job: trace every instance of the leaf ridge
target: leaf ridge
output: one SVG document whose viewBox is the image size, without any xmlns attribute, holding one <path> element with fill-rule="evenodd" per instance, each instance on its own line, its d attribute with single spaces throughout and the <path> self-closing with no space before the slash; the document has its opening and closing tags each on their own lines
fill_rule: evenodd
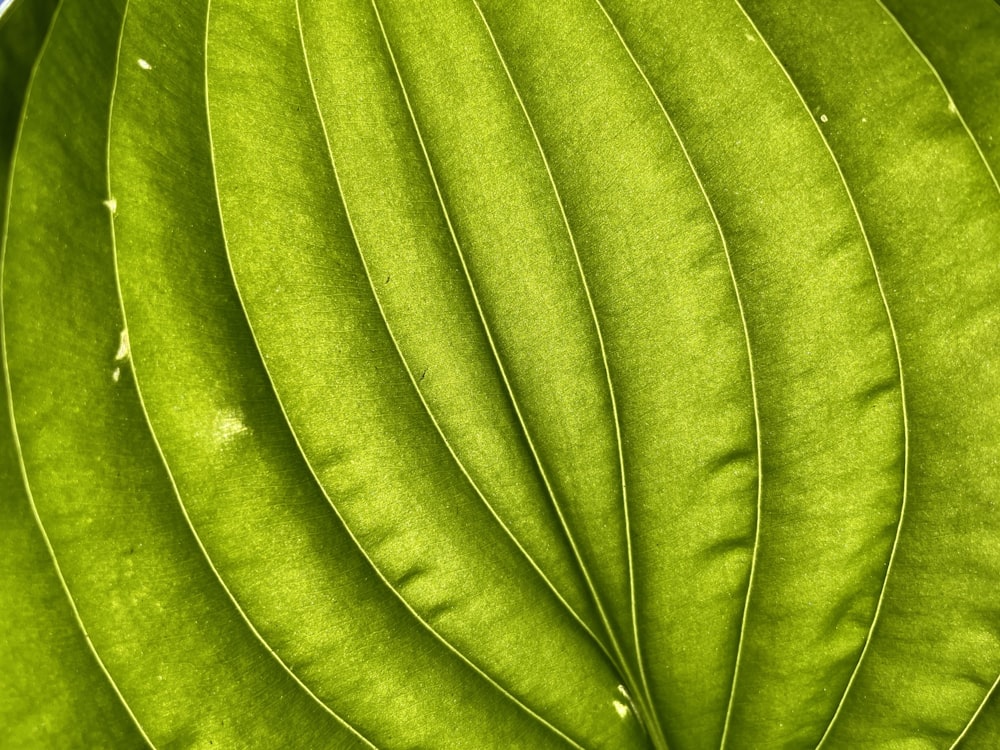
<svg viewBox="0 0 1000 750">
<path fill-rule="evenodd" d="M 74 596 L 69 587 L 45 527 L 38 512 L 25 465 L 19 436 L 14 417 L 13 401 L 9 378 L 6 341 L 3 345 L 4 372 L 7 383 L 6 393 L 8 404 L 8 410 L 12 425 L 12 434 L 22 480 L 34 520 L 40 532 L 53 565 L 54 570 L 67 599 L 75 621 L 79 628 L 88 648 L 124 709 L 151 750 L 157 750 L 156 746 L 145 731 L 93 643 L 81 616 Z M 0 263 L 0 284 L 2 281 L 2 263 Z M 0 293 L 0 309 L 2 309 L 2 293 Z"/>
<path fill-rule="evenodd" d="M 205 77 L 206 114 L 209 124 L 210 152 L 215 195 L 229 268 L 238 300 L 270 387 L 294 442 L 313 480 L 355 546 L 381 582 L 397 599 L 414 620 L 472 671 L 483 679 L 509 700 L 576 750 L 585 749 L 525 704 L 470 659 L 421 616 L 390 581 L 368 553 L 327 492 L 306 453 L 279 394 L 268 366 L 252 323 L 233 267 L 221 204 L 217 170 L 211 133 L 210 97 L 207 82 L 209 24 L 206 24 L 206 58 Z M 207 1 L 207 16 L 211 13 L 211 0 Z"/>
<path fill-rule="evenodd" d="M 573 232 L 563 201 L 546 154 L 526 106 L 489 23 L 477 0 L 471 0 L 482 21 L 534 140 L 559 209 L 561 219 L 567 234 L 596 333 L 603 367 L 607 382 L 614 423 L 623 500 L 631 610 L 631 616 L 642 690 L 635 692 L 659 737 L 665 743 L 656 714 L 652 707 L 648 684 L 642 671 L 642 659 L 640 654 L 636 610 L 634 564 L 623 447 L 621 421 L 602 328 Z M 626 681 L 634 683 L 635 679 L 610 627 L 606 626 L 619 660 L 621 669 Z M 604 618 L 603 608 L 598 601 L 599 607 Z"/>
<path fill-rule="evenodd" d="M 956 750 L 961 743 L 970 731 L 973 725 L 983 712 L 1000 684 L 1000 674 L 999 674 L 989 689 L 962 730 L 950 746 L 948 750 Z M 997 9 L 1000 10 L 1000 5 Z"/>
<path fill-rule="evenodd" d="M 65 0 L 60 0 L 56 7 L 44 40 L 31 72 L 19 124 L 7 178 L 7 195 L 4 208 L 3 237 L 0 246 L 0 358 L 2 362 L 7 408 L 11 426 L 11 435 L 25 492 L 28 499 L 31 512 L 53 565 L 54 571 L 65 594 L 74 619 L 89 650 L 119 701 L 143 739 L 151 750 L 157 750 L 155 745 L 138 719 L 93 643 L 77 606 L 76 600 L 67 582 L 47 531 L 38 511 L 28 475 L 15 417 L 12 387 L 10 376 L 4 312 L 4 282 L 13 180 L 20 142 L 26 120 L 27 106 L 37 71 L 51 40 L 60 12 L 65 4 Z M 119 33 L 119 51 L 122 37 Z M 122 18 L 122 31 L 125 25 Z"/>
<path fill-rule="evenodd" d="M 402 78 L 375 0 L 370 0 L 398 83 L 405 102 L 444 218 L 457 253 L 483 328 L 512 405 L 517 416 L 526 442 L 531 452 L 560 521 L 581 572 L 591 593 L 597 610 L 612 643 L 617 646 L 617 641 L 600 596 L 577 545 L 533 441 L 508 378 L 473 282 L 446 205 L 411 103 Z"/>
<path fill-rule="evenodd" d="M 423 407 L 454 463 L 482 503 L 550 590 L 568 612 L 580 625 L 600 649 L 606 653 L 606 647 L 564 597 L 528 551 L 495 510 L 456 452 L 427 401 L 411 367 L 404 354 L 386 314 L 372 278 L 365 254 L 361 247 L 342 186 L 341 180 L 333 153 L 328 131 L 316 91 L 308 56 L 300 10 L 300 0 L 295 0 L 299 36 L 314 104 L 322 129 L 333 176 L 351 235 L 384 327 L 387 332 L 400 361 Z"/>
<path fill-rule="evenodd" d="M 886 13 L 913 48 L 920 56 L 934 76 L 947 98 L 950 111 L 956 116 L 971 140 L 980 158 L 988 172 L 995 188 L 1000 194 L 1000 184 L 992 167 L 986 157 L 978 140 L 968 125 L 952 96 L 940 73 L 915 40 L 909 33 L 894 13 L 886 6 L 882 0 L 875 0 L 880 8 Z"/>
<path fill-rule="evenodd" d="M 896 557 L 907 507 L 909 474 L 910 433 L 903 366 L 898 334 L 867 230 L 843 170 L 819 122 L 809 107 L 804 96 L 789 72 L 740 1 L 734 1 L 786 77 L 812 121 L 837 171 L 857 222 L 871 262 L 873 272 L 891 335 L 900 387 L 900 406 L 903 425 L 903 473 L 899 515 L 885 571 L 871 623 L 858 658 L 830 721 L 816 746 L 816 750 L 823 746 L 843 708 L 869 649 L 883 606 L 889 579 Z"/>
<path fill-rule="evenodd" d="M 298 676 L 291 667 L 271 646 L 255 625 L 224 579 L 207 549 L 189 513 L 153 425 L 142 391 L 133 353 L 129 352 L 126 363 L 132 374 L 133 385 L 148 431 L 184 518 L 200 551 L 212 573 L 233 605 L 240 617 L 267 652 L 308 696 L 322 709 L 373 750 L 380 750 L 309 688 Z M 109 210 L 110 239 L 114 266 L 115 285 L 124 331 L 129 330 L 120 276 L 120 269 L 115 226 L 115 211 Z M 105 167 L 107 180 L 108 201 L 113 200 L 111 173 L 111 143 L 110 130 L 120 69 L 120 47 L 116 63 L 116 72 L 111 101 L 111 110 L 109 116 L 109 132 L 106 143 Z M 126 17 L 131 0 L 126 0 Z"/>
<path fill-rule="evenodd" d="M 748 604 L 754 580 L 760 535 L 761 502 L 763 482 L 762 469 L 762 444 L 754 359 L 744 305 L 733 265 L 728 242 L 712 200 L 680 134 L 655 88 L 635 56 L 617 25 L 601 0 L 595 0 L 656 102 L 675 137 L 710 212 L 722 245 L 741 320 L 746 350 L 749 372 L 754 420 L 756 456 L 756 462 L 758 467 L 755 530 L 754 543 L 746 599 Z M 722 743 L 724 747 L 732 706 L 732 697 L 735 693 L 736 673 L 738 669 L 746 623 L 747 603 L 743 613 L 730 700 L 724 725 Z"/>
</svg>

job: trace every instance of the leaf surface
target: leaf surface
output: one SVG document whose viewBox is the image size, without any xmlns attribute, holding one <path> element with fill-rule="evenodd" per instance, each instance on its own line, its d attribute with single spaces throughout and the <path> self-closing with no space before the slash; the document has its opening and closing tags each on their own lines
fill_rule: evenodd
<svg viewBox="0 0 1000 750">
<path fill-rule="evenodd" d="M 562 0 L 541 4 L 510 0 L 222 0 L 62 2 L 43 55 L 35 57 L 55 2 L 21 0 L 0 26 L 3 142 L 16 149 L 6 201 L 0 298 L 8 423 L 0 424 L 0 607 L 0 743 L 14 747 L 591 748 L 994 748 L 1000 728 L 998 393 L 1000 9 L 993 1 L 857 0 L 789 6 L 769 0 Z"/>
<path fill-rule="evenodd" d="M 0 642 L 0 658 L 5 668 L 0 706 L 0 744 L 15 747 L 143 747 L 143 741 L 89 649 L 84 631 L 75 617 L 34 516 L 25 489 L 9 413 L 5 407 L 0 416 L 0 488 L 4 522 L 0 527 L 4 554 L 0 560 L 0 620 L 3 636 Z M 0 24 L 3 102 L 0 163 L 5 207 L 8 184 L 6 177 L 21 121 L 20 113 L 36 58 L 42 51 L 56 3 L 39 2 L 31 5 L 22 2 L 15 8 L 7 9 Z M 2 370 L 3 392 L 7 392 L 6 369 Z"/>
</svg>

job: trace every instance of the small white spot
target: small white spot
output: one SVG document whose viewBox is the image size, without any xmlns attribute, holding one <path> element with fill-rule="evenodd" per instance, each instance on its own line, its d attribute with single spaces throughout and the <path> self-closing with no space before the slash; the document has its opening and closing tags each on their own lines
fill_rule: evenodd
<svg viewBox="0 0 1000 750">
<path fill-rule="evenodd" d="M 750 33 L 746 33 L 745 36 L 748 41 L 755 42 L 757 41 L 757 37 Z"/>
<path fill-rule="evenodd" d="M 112 373 L 112 379 L 115 383 L 119 382 L 121 374 L 121 367 L 115 367 Z"/>
<path fill-rule="evenodd" d="M 827 115 L 821 113 L 820 120 L 824 123 L 828 122 L 828 118 Z"/>
<path fill-rule="evenodd" d="M 249 429 L 242 420 L 240 415 L 232 413 L 224 413 L 217 416 L 215 423 L 215 434 L 218 439 L 222 441 L 228 440 L 237 435 L 245 432 Z"/>
<path fill-rule="evenodd" d="M 130 348 L 129 337 L 127 329 L 123 329 L 120 334 L 120 343 L 115 356 L 115 361 L 124 361 L 130 356 Z"/>
<path fill-rule="evenodd" d="M 958 111 L 956 106 L 953 100 L 949 98 L 948 105 L 949 112 L 957 115 Z"/>
<path fill-rule="evenodd" d="M 144 59 L 138 59 L 138 64 L 140 68 L 147 71 L 152 69 L 152 65 Z"/>
<path fill-rule="evenodd" d="M 630 710 L 627 705 L 615 699 L 612 703 L 617 713 L 621 719 L 625 719 L 629 714 Z"/>
<path fill-rule="evenodd" d="M 116 198 L 112 197 L 103 201 L 103 205 L 110 210 L 112 214 L 116 214 L 117 204 Z"/>
<path fill-rule="evenodd" d="M 867 123 L 868 121 L 868 119 L 866 117 L 862 117 L 861 120 L 862 123 Z"/>
<path fill-rule="evenodd" d="M 624 685 L 620 684 L 619 683 L 618 688 L 619 693 L 627 700 L 631 703 L 631 699 Z"/>
</svg>

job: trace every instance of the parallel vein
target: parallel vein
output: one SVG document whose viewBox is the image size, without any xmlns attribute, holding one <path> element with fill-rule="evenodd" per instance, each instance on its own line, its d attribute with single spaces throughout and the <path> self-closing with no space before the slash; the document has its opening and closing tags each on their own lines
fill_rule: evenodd
<svg viewBox="0 0 1000 750">
<path fill-rule="evenodd" d="M 619 41 L 656 102 L 677 142 L 710 212 L 723 248 L 729 274 L 740 317 L 745 346 L 749 372 L 755 434 L 756 462 L 758 468 L 754 541 L 746 598 L 742 615 L 739 642 L 729 704 L 723 728 L 722 746 L 725 745 L 733 699 L 744 639 L 749 600 L 755 578 L 757 555 L 760 537 L 761 498 L 763 485 L 761 432 L 754 358 L 744 304 L 732 261 L 730 248 L 713 202 L 680 134 L 659 95 L 610 14 L 601 0 L 595 0 L 606 18 Z"/>
<path fill-rule="evenodd" d="M 900 406 L 903 424 L 903 473 L 899 516 L 884 576 L 880 586 L 876 607 L 859 656 L 832 717 L 817 745 L 816 750 L 823 746 L 840 714 L 869 649 L 883 606 L 888 583 L 896 557 L 906 511 L 908 492 L 910 445 L 909 440 L 910 434 L 903 367 L 898 335 L 870 240 L 863 220 L 842 168 L 826 136 L 798 86 L 763 34 L 739 0 L 734 0 L 790 84 L 812 121 L 838 173 L 865 244 L 891 335 L 900 387 Z"/>
<path fill-rule="evenodd" d="M 148 431 L 186 523 L 202 555 L 215 578 L 250 631 L 267 652 L 308 696 L 311 700 L 370 748 L 378 750 L 372 743 L 309 688 L 299 677 L 290 666 L 272 647 L 253 622 L 221 575 L 193 522 L 159 440 L 148 410 L 139 380 L 134 354 L 130 351 L 126 363 L 131 370 L 134 388 Z M 115 286 L 121 316 L 125 332 L 129 329 L 121 283 L 119 258 L 115 226 L 115 211 L 109 210 L 110 239 L 114 266 Z M 121 60 L 121 46 L 119 46 L 114 84 L 112 94 L 105 159 L 106 183 L 109 199 L 114 195 L 111 179 L 111 142 L 110 129 L 114 111 Z M 131 0 L 126 0 L 126 18 Z"/>
<path fill-rule="evenodd" d="M 613 649 L 625 663 L 599 593 L 568 524 L 537 449 L 531 436 L 497 348 L 491 328 L 488 323 L 448 210 L 413 108 L 375 0 L 371 1 L 402 96 L 404 100 L 430 176 L 440 207 L 458 256 L 481 323 L 523 433 L 564 530 L 579 567 L 593 598 L 600 617 L 604 625 Z"/>
<path fill-rule="evenodd" d="M 902 24 L 902 23 L 881 0 L 876 0 L 880 8 L 886 13 L 931 71 L 947 98 L 950 111 L 956 116 L 971 140 L 982 162 L 985 167 L 996 190 L 1000 193 L 1000 184 L 993 169 L 981 147 L 980 143 L 968 125 L 938 70 Z"/>
<path fill-rule="evenodd" d="M 956 750 L 971 730 L 977 720 L 983 712 L 1000 685 L 1000 673 L 997 677 L 968 721 L 954 741 L 949 747 L 949 750 Z"/>
<path fill-rule="evenodd" d="M 472 671 L 479 676 L 532 718 L 544 726 L 568 744 L 578 750 L 585 749 L 534 711 L 472 661 L 420 615 L 387 577 L 366 550 L 323 485 L 303 447 L 272 376 L 255 330 L 233 267 L 221 204 L 217 168 L 214 155 L 215 149 L 213 143 L 210 150 L 216 201 L 230 272 L 240 305 L 269 385 L 298 451 L 316 486 L 321 492 L 351 540 L 381 582 L 395 597 L 414 620 Z M 209 133 L 211 142 L 211 111 L 207 78 L 208 68 L 206 64 L 206 115 L 209 120 Z M 206 63 L 209 27 L 206 23 Z M 211 0 L 208 0 L 208 13 L 211 13 Z"/>
<path fill-rule="evenodd" d="M 662 736 L 645 677 L 642 673 L 642 659 L 638 651 L 639 638 L 636 613 L 635 578 L 627 488 L 620 416 L 603 333 L 591 292 L 563 201 L 546 154 L 523 99 L 490 25 L 477 0 L 472 0 L 478 14 L 481 19 L 534 140 L 557 204 L 573 253 L 577 269 L 597 336 L 601 358 L 607 384 L 613 417 L 622 491 L 628 564 L 628 573 L 632 621 L 642 690 L 636 691 L 636 697 L 643 705 L 655 732 Z M 610 625 L 605 625 L 618 657 L 620 667 L 627 682 L 635 684 L 635 680 Z M 605 617 L 601 603 L 597 602 L 602 618 Z M 582 558 L 578 563 L 583 567 Z M 596 591 L 592 594 L 597 598 Z"/>
<path fill-rule="evenodd" d="M 55 574 L 65 594 L 75 622 L 90 652 L 114 693 L 145 742 L 151 750 L 157 749 L 134 712 L 92 641 L 79 611 L 75 597 L 69 587 L 43 521 L 40 516 L 29 479 L 15 417 L 12 387 L 10 376 L 5 319 L 5 273 L 13 179 L 31 91 L 33 87 L 37 71 L 52 38 L 60 12 L 65 4 L 65 0 L 61 0 L 56 7 L 47 33 L 30 76 L 9 170 L 5 208 L 3 241 L 0 245 L 0 350 L 4 376 L 5 392 L 13 442 L 24 489 L 29 502 L 31 512 L 52 562 Z M 118 42 L 119 51 L 124 24 L 124 16 Z"/>
<path fill-rule="evenodd" d="M 310 65 L 304 36 L 299 0 L 295 0 L 300 41 L 314 104 L 321 126 L 333 176 L 354 244 L 364 271 L 367 282 L 379 312 L 381 321 L 414 390 L 453 462 L 485 507 L 545 584 L 552 592 L 574 620 L 578 623 L 601 650 L 606 651 L 605 646 L 568 602 L 532 556 L 495 510 L 458 455 L 426 399 L 419 385 L 419 381 L 402 351 L 401 347 L 388 318 L 372 278 L 366 257 L 359 240 L 347 202 L 334 156 L 327 126 L 320 106 Z"/>
</svg>

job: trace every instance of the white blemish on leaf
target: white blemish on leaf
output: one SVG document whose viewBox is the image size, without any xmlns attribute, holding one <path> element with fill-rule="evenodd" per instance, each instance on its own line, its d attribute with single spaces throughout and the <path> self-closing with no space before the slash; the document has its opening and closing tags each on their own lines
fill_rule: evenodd
<svg viewBox="0 0 1000 750">
<path fill-rule="evenodd" d="M 152 65 L 144 59 L 139 58 L 138 63 L 139 67 L 147 71 L 152 69 Z"/>
<path fill-rule="evenodd" d="M 125 361 L 130 355 L 130 348 L 129 337 L 127 329 L 123 329 L 120 333 L 120 341 L 118 349 L 115 355 L 115 361 Z"/>
<path fill-rule="evenodd" d="M 757 41 L 757 37 L 750 33 L 746 33 L 745 36 L 748 41 L 755 42 Z"/>
<path fill-rule="evenodd" d="M 952 99 L 949 96 L 948 105 L 948 109 L 950 113 L 957 115 L 958 113 L 957 107 Z"/>
<path fill-rule="evenodd" d="M 617 700 L 613 700 L 612 704 L 620 718 L 624 719 L 628 716 L 630 711 L 629 707 L 625 704 Z"/>
<path fill-rule="evenodd" d="M 248 428 L 241 419 L 242 415 L 231 413 L 222 413 L 217 416 L 214 427 L 215 436 L 221 441 L 225 441 L 230 439 L 239 434 L 246 432 Z"/>
<path fill-rule="evenodd" d="M 112 373 L 112 379 L 115 383 L 119 382 L 121 374 L 121 367 L 115 367 Z"/>
<path fill-rule="evenodd" d="M 116 198 L 112 197 L 103 201 L 103 205 L 110 210 L 112 214 L 115 214 L 117 209 L 117 203 Z"/>
<path fill-rule="evenodd" d="M 820 120 L 824 123 L 828 122 L 828 118 L 827 115 L 821 113 Z"/>
</svg>

